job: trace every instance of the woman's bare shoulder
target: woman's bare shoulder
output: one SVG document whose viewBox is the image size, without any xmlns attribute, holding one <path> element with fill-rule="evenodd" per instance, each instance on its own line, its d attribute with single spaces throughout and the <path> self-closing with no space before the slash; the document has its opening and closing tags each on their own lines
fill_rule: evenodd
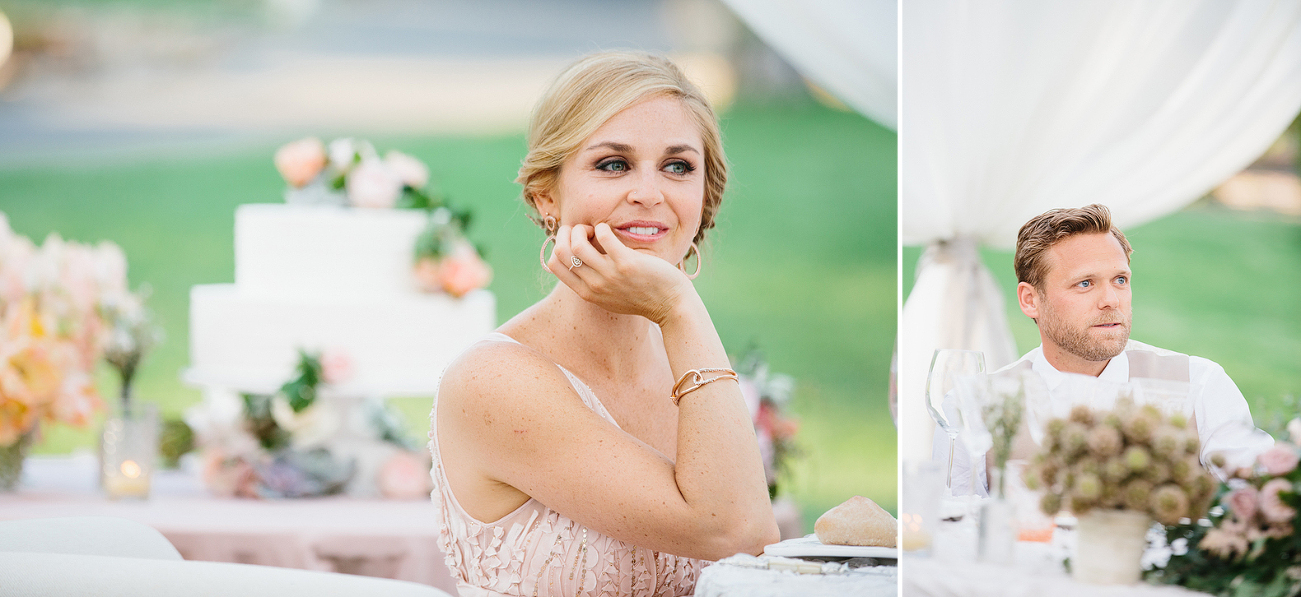
<svg viewBox="0 0 1301 597">
<path fill-rule="evenodd" d="M 480 341 L 461 354 L 445 371 L 439 390 L 439 402 L 471 409 L 484 408 L 499 410 L 515 407 L 526 408 L 536 403 L 536 397 L 540 390 L 547 394 L 570 386 L 557 365 L 538 351 L 517 342 L 503 338 Z"/>
</svg>

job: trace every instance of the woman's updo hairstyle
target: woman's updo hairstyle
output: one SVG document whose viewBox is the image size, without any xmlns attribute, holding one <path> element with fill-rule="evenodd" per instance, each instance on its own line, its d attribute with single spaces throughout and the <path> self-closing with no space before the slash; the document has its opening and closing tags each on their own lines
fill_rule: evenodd
<svg viewBox="0 0 1301 597">
<path fill-rule="evenodd" d="M 704 94 L 667 58 L 646 53 L 625 51 L 611 51 L 589 55 L 570 66 L 553 81 L 533 111 L 528 132 L 528 152 L 522 163 L 516 182 L 523 185 L 522 195 L 526 203 L 537 210 L 536 198 L 539 193 L 554 189 L 562 163 L 580 149 L 581 144 L 612 117 L 627 108 L 655 96 L 668 96 L 681 100 L 699 127 L 703 143 L 705 178 L 701 225 L 693 241 L 700 243 L 706 230 L 713 227 L 715 215 L 721 203 L 727 176 L 727 167 L 716 117 Z"/>
</svg>

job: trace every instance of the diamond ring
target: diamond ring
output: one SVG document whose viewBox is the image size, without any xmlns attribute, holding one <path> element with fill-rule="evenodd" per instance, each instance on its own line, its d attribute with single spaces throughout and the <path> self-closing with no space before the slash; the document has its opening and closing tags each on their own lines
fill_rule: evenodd
<svg viewBox="0 0 1301 597">
<path fill-rule="evenodd" d="M 567 269 L 571 270 L 577 267 L 581 267 L 583 264 L 582 260 L 576 256 L 571 256 L 570 261 L 570 267 Z"/>
</svg>

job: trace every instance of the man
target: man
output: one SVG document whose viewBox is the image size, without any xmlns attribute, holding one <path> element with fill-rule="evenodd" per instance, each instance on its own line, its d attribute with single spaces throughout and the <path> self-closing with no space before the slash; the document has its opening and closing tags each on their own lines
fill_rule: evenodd
<svg viewBox="0 0 1301 597">
<path fill-rule="evenodd" d="M 1042 344 L 996 374 L 1028 369 L 1042 379 L 1053 403 L 1067 402 L 1069 387 L 1081 388 L 1079 375 L 1094 377 L 1102 384 L 1120 384 L 1141 378 L 1188 384 L 1193 420 L 1202 443 L 1201 461 L 1205 467 L 1214 453 L 1221 453 L 1236 466 L 1249 465 L 1255 455 L 1271 446 L 1274 440 L 1254 427 L 1244 395 L 1219 365 L 1207 359 L 1175 353 L 1128 339 L 1131 327 L 1130 246 L 1123 233 L 1112 225 L 1108 208 L 1095 203 L 1079 209 L 1054 209 L 1030 220 L 1018 232 L 1014 266 L 1018 278 L 1017 299 L 1022 312 L 1038 324 Z M 956 494 L 964 493 L 972 478 L 965 454 L 954 459 L 953 486 Z M 1035 446 L 1020 436 L 1012 458 L 1029 458 Z M 948 458 L 948 436 L 936 442 L 935 459 Z M 984 463 L 977 460 L 976 479 L 984 481 Z"/>
</svg>

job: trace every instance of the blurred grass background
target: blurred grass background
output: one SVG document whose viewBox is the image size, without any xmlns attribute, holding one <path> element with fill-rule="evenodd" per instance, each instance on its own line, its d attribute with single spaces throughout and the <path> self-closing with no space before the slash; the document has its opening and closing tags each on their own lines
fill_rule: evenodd
<svg viewBox="0 0 1301 597">
<path fill-rule="evenodd" d="M 864 118 L 805 101 L 741 104 L 722 116 L 724 139 L 733 171 L 718 225 L 708 242 L 704 272 L 696 283 L 729 350 L 739 352 L 754 344 L 766 353 L 773 371 L 793 375 L 798 383 L 791 409 L 802 424 L 797 440 L 802 452 L 782 490 L 799 502 L 810 530 L 817 515 L 856 494 L 869 497 L 896 512 L 896 433 L 887 408 L 888 373 L 896 326 L 896 136 Z M 188 363 L 188 295 L 192 285 L 233 282 L 233 217 L 239 203 L 278 202 L 284 187 L 270 159 L 282 139 L 242 149 L 45 165 L 0 170 L 0 207 L 15 230 L 39 243 L 52 231 L 79 242 L 110 240 L 121 245 L 129 258 L 131 287 L 147 282 L 154 290 L 150 305 L 166 330 L 167 340 L 142 365 L 135 392 L 173 417 L 200 399 L 198 390 L 180 384 L 179 373 Z M 474 212 L 473 237 L 489 248 L 486 257 L 494 269 L 500 323 L 543 296 L 550 287 L 535 264 L 542 233 L 528 221 L 513 180 L 525 147 L 522 135 L 490 137 L 370 138 L 379 150 L 401 149 L 428 163 L 434 185 Z M 62 453 L 94 446 L 97 424 L 86 430 L 49 427 L 36 453 Z M 428 396 L 394 399 L 417 438 L 427 431 Z M 117 382 L 105 370 L 98 375 L 100 392 L 114 397 Z"/>
<path fill-rule="evenodd" d="M 1270 430 L 1269 420 L 1292 408 L 1290 397 L 1301 391 L 1301 242 L 1301 219 L 1273 212 L 1233 210 L 1204 199 L 1175 214 L 1124 231 L 1132 246 L 1133 339 L 1171 350 L 1207 358 L 1221 364 L 1245 395 L 1258 425 Z M 982 257 L 1003 289 L 1007 316 L 1021 355 L 1040 344 L 1037 326 L 1018 309 L 1014 293 L 1016 284 L 1011 251 L 981 250 Z M 912 287 L 921 247 L 902 248 L 902 288 L 905 298 Z"/>
</svg>

